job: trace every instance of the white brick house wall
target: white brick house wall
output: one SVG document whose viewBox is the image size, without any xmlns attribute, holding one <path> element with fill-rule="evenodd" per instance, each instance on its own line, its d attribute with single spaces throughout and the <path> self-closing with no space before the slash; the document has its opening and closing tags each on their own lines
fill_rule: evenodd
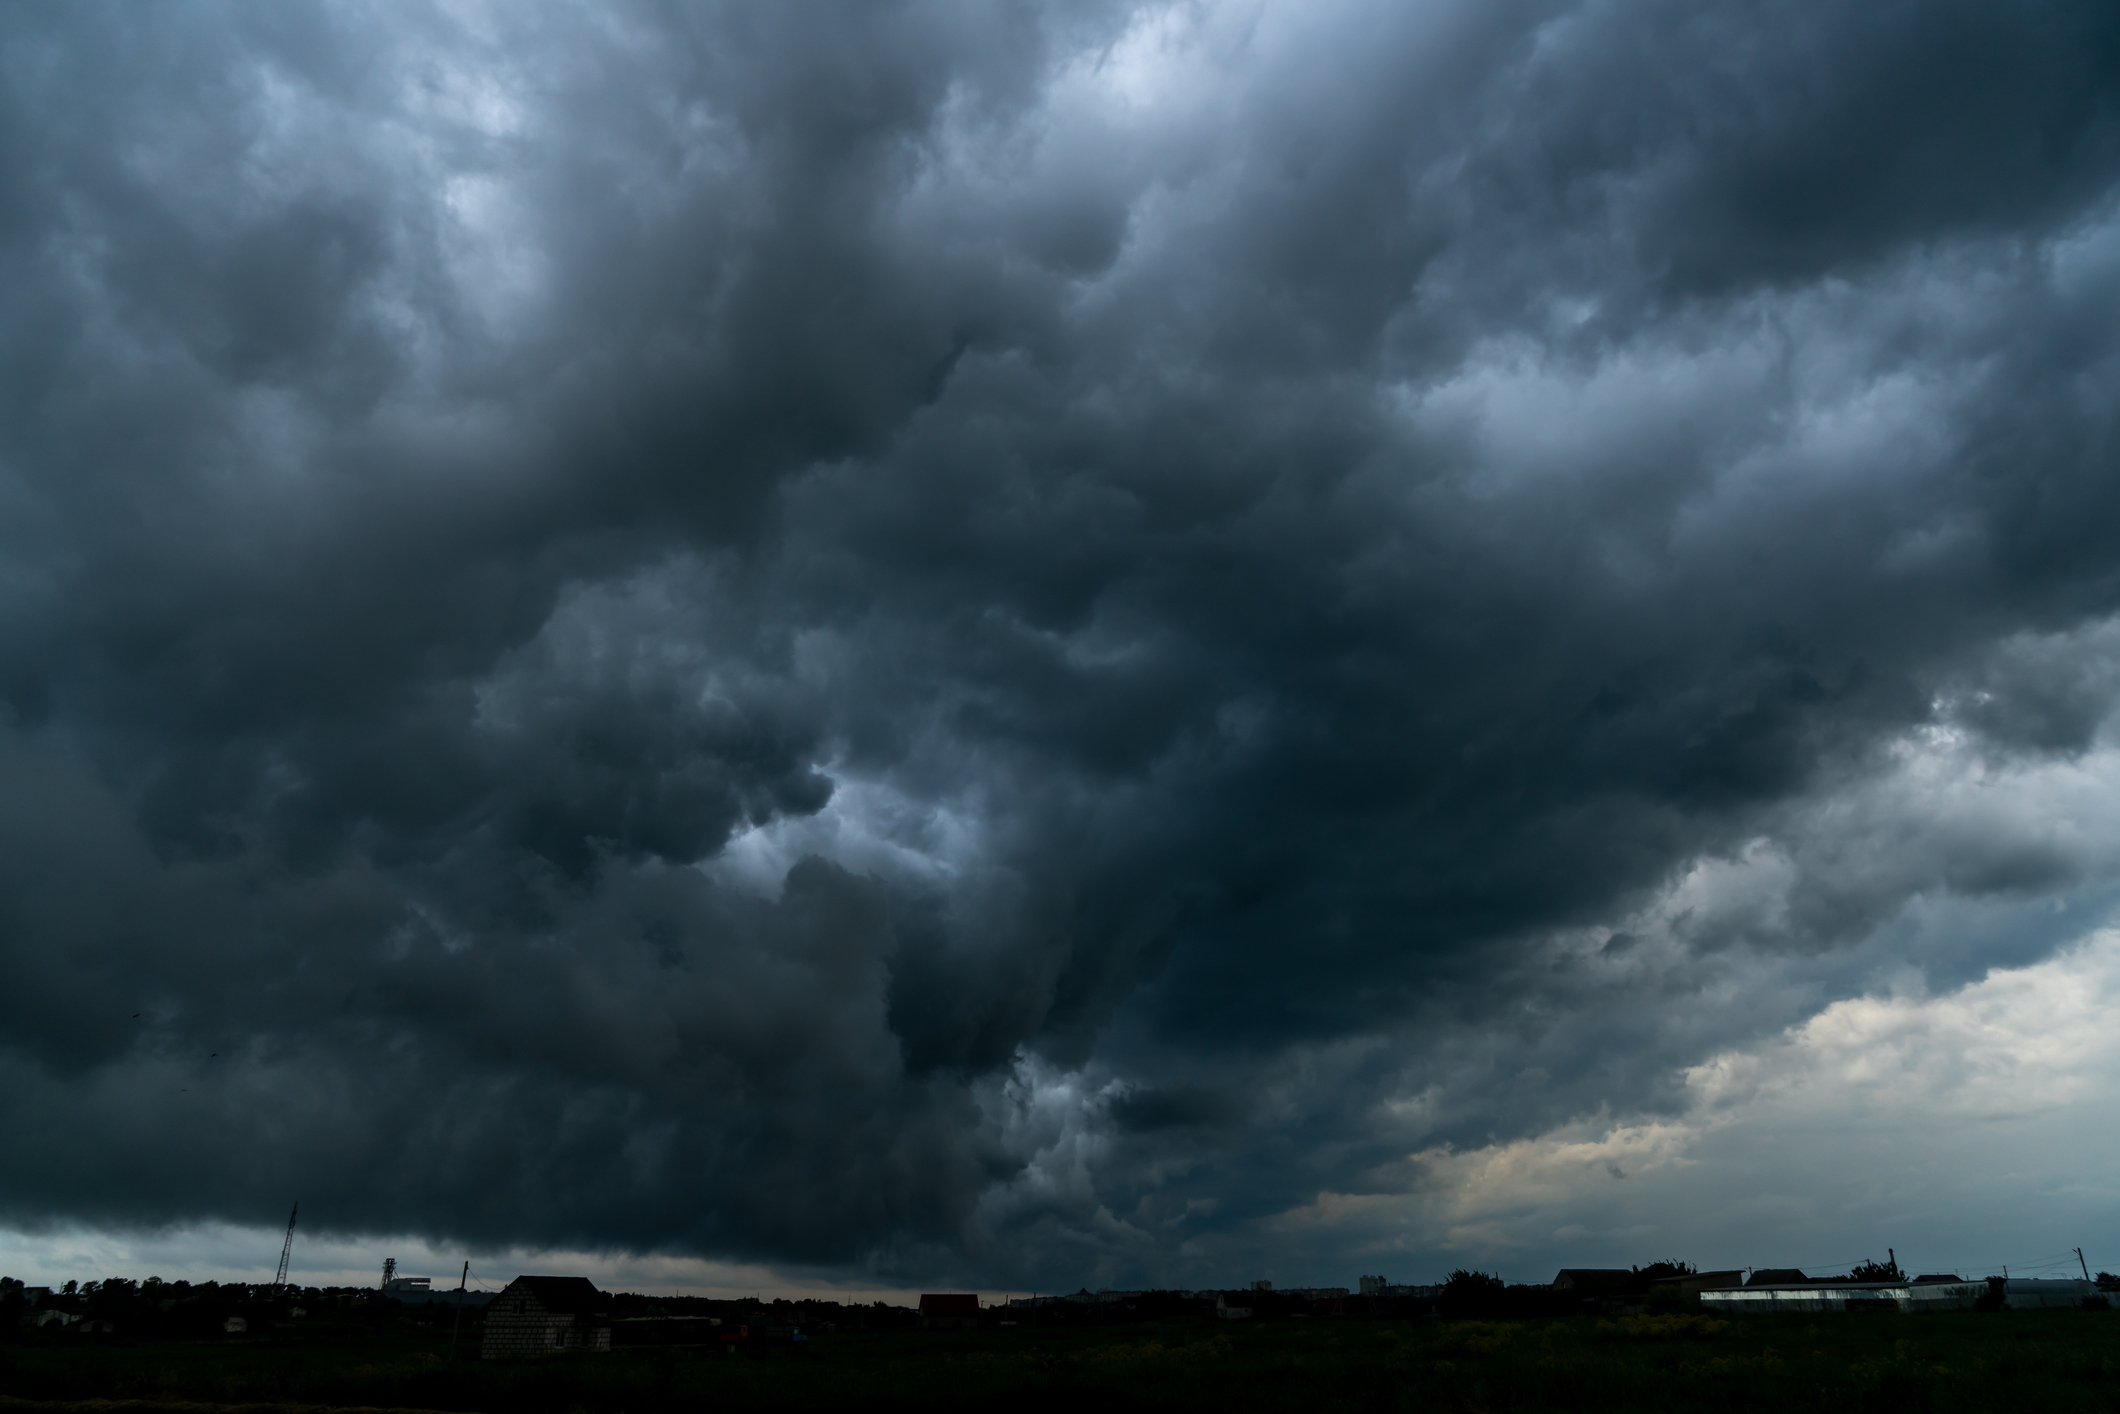
<svg viewBox="0 0 2120 1414">
<path fill-rule="evenodd" d="M 486 1308 L 480 1358 L 534 1357 L 581 1351 L 609 1351 L 611 1335 L 609 1323 L 586 1309 L 586 1303 L 568 1303 L 578 1309 L 557 1309 L 537 1286 L 552 1279 L 519 1278 L 500 1293 Z"/>
</svg>

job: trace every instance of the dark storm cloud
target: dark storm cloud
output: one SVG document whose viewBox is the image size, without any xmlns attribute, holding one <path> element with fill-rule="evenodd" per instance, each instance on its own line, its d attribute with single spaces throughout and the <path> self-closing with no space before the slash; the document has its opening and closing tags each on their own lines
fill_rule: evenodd
<svg viewBox="0 0 2120 1414">
<path fill-rule="evenodd" d="M 1406 1154 L 1668 1100 L 1669 1076 L 1732 1036 L 1788 1023 L 1895 959 L 1961 976 L 1998 954 L 1977 928 L 1889 929 L 1911 899 L 2096 891 L 2102 854 L 1981 821 L 1917 820 L 1891 763 L 1920 732 L 1960 732 L 2000 763 L 2090 750 L 2109 715 L 2120 28 L 2101 6 L 1904 4 L 1812 12 L 1621 3 L 1362 9 L 855 6 L 542 13 L 265 7 L 17 16 L 5 40 L 0 459 L 0 1020 L 8 1122 L 48 1156 L 8 1179 L 10 1221 L 252 1219 L 293 1193 L 336 1228 L 1067 1279 L 1071 1264 L 1152 1280 L 1320 1192 L 1419 1182 Z M 1711 1016 L 1699 995 L 1783 958 L 1799 960 Z"/>
</svg>

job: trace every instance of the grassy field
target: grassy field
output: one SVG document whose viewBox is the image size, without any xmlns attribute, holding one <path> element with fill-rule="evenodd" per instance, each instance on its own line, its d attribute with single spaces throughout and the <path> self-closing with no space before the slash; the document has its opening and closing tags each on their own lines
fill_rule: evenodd
<svg viewBox="0 0 2120 1414">
<path fill-rule="evenodd" d="M 1724 1321 L 1694 1316 L 1506 1322 L 1299 1321 L 924 1334 L 849 1333 L 755 1359 L 700 1352 L 625 1351 L 524 1365 L 448 1357 L 446 1338 L 407 1335 L 350 1343 L 0 1346 L 0 1409 L 150 1410 L 321 1407 L 613 1414 L 722 1407 L 864 1408 L 1005 1406 L 1013 1410 L 1199 1409 L 1532 1411 L 1555 1410 L 1981 1410 L 2032 1406 L 2072 1412 L 2120 1411 L 2120 1314 L 2057 1311 L 1996 1314 L 1777 1316 Z"/>
</svg>

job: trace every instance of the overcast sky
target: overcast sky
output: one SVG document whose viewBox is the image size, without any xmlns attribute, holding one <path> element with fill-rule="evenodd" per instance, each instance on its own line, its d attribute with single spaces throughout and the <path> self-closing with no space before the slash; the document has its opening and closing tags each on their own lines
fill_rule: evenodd
<svg viewBox="0 0 2120 1414">
<path fill-rule="evenodd" d="M 1840 1266 L 1893 1249 L 1923 1271 L 2120 1257 L 2120 401 L 2120 12 L 2109 3 L 1424 0 L 1420 3 L 270 4 L 19 6 L 0 18 L 0 1133 L 0 1264 L 19 1276 L 270 1275 L 287 1206 L 302 1202 L 296 1271 L 361 1279 L 381 1261 L 580 1270 L 609 1284 L 859 1291 L 1433 1280 L 1461 1265 L 1544 1281 L 1558 1265 Z"/>
</svg>

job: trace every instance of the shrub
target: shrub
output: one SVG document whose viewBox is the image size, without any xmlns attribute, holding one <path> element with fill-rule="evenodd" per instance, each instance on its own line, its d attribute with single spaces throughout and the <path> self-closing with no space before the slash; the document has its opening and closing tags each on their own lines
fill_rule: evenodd
<svg viewBox="0 0 2120 1414">
<path fill-rule="evenodd" d="M 1728 1328 L 1729 1322 L 1696 1315 L 1657 1315 L 1651 1314 L 1597 1322 L 1596 1331 L 1600 1338 L 1639 1340 L 1695 1340 L 1711 1338 Z"/>
</svg>

